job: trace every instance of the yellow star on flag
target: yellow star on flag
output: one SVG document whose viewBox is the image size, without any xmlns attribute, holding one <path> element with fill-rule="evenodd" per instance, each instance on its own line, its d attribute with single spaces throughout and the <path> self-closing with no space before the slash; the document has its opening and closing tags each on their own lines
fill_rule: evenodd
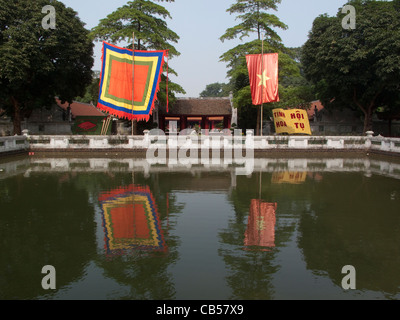
<svg viewBox="0 0 400 320">
<path fill-rule="evenodd" d="M 257 74 L 257 76 L 260 80 L 259 86 L 261 86 L 261 85 L 265 87 L 266 87 L 266 82 L 271 79 L 267 76 L 267 74 L 266 70 L 264 70 L 262 76 L 261 74 Z"/>
</svg>

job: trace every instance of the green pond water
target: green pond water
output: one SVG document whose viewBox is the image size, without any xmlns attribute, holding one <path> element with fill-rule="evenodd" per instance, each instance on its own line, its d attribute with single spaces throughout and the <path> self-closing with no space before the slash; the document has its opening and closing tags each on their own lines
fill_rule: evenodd
<svg viewBox="0 0 400 320">
<path fill-rule="evenodd" d="M 305 158 L 255 159 L 253 172 L 246 175 L 237 175 L 233 166 L 196 164 L 183 166 L 148 165 L 144 159 L 60 158 L 19 157 L 0 161 L 0 299 L 49 299 L 216 300 L 327 299 L 400 299 L 400 165 L 390 159 L 358 158 Z M 48 275 L 41 268 L 51 265 L 55 271 L 55 289 L 45 289 L 41 282 Z M 344 289 L 342 280 L 348 275 L 341 270 L 348 265 L 355 267 L 352 280 L 356 289 Z"/>
</svg>

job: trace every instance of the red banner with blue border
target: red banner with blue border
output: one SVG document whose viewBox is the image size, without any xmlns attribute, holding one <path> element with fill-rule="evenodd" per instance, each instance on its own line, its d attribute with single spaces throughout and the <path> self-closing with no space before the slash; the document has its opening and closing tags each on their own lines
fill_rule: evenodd
<svg viewBox="0 0 400 320">
<path fill-rule="evenodd" d="M 133 50 L 121 48 L 103 41 L 102 69 L 100 79 L 100 86 L 98 103 L 97 107 L 102 110 L 119 118 L 142 120 L 148 121 L 152 113 L 159 89 L 159 83 L 163 70 L 164 60 L 167 55 L 167 51 L 163 50 L 155 51 L 147 51 L 135 50 L 133 56 Z M 131 62 L 134 55 L 134 63 Z"/>
</svg>

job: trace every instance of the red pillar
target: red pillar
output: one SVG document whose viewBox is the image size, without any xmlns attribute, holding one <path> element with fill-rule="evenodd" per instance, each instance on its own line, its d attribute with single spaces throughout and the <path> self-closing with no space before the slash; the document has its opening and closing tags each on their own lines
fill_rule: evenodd
<svg viewBox="0 0 400 320">
<path fill-rule="evenodd" d="M 201 129 L 209 129 L 208 122 L 208 120 L 206 116 L 202 116 L 201 127 Z"/>
<path fill-rule="evenodd" d="M 186 129 L 187 124 L 186 123 L 186 117 L 184 116 L 180 116 L 180 130 L 182 130 Z"/>
</svg>

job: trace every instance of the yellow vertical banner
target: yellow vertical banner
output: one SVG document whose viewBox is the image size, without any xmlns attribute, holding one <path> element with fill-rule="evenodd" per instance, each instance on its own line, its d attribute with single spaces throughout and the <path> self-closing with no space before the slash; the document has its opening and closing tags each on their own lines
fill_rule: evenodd
<svg viewBox="0 0 400 320">
<path fill-rule="evenodd" d="M 301 109 L 291 109 L 287 110 L 281 109 L 272 109 L 276 133 L 301 134 L 312 135 L 310 127 L 308 115 L 306 111 Z"/>
</svg>

